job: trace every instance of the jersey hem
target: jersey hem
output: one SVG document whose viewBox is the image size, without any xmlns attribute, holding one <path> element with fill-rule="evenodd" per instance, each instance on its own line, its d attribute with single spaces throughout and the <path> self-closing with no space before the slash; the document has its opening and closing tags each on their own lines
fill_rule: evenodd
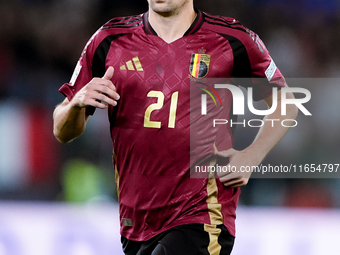
<svg viewBox="0 0 340 255">
<path fill-rule="evenodd" d="M 147 241 L 156 236 L 162 233 L 178 226 L 184 225 L 197 224 L 206 224 L 211 225 L 211 223 L 209 222 L 199 222 L 196 220 L 189 221 L 187 219 L 185 222 L 181 221 L 175 224 L 173 224 L 167 227 L 160 230 L 161 231 L 154 232 L 149 234 L 144 237 L 136 236 L 132 234 L 128 234 L 127 232 L 121 231 L 120 235 L 127 239 L 132 241 L 136 241 L 140 242 L 141 241 Z M 224 222 L 221 224 L 224 225 L 227 229 L 231 236 L 235 237 L 235 234 L 233 230 L 234 228 L 229 225 L 231 224 L 227 224 Z"/>
</svg>

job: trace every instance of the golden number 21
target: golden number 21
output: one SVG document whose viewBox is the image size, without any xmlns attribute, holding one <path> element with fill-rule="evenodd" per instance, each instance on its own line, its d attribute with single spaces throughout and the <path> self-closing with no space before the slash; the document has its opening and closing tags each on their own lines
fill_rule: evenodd
<svg viewBox="0 0 340 255">
<path fill-rule="evenodd" d="M 144 127 L 153 128 L 160 128 L 161 126 L 161 122 L 159 121 L 151 121 L 150 118 L 151 114 L 154 110 L 158 110 L 162 108 L 164 104 L 164 93 L 160 91 L 150 91 L 147 95 L 147 97 L 155 97 L 157 98 L 157 102 L 152 104 L 148 106 L 145 112 L 144 121 Z M 178 99 L 178 91 L 172 94 L 171 99 L 168 128 L 174 128 L 175 126 L 176 115 Z"/>
</svg>

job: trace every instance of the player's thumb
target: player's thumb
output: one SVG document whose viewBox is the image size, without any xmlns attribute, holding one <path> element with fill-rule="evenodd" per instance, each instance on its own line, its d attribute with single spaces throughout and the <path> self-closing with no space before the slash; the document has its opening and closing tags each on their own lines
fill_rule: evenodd
<svg viewBox="0 0 340 255">
<path fill-rule="evenodd" d="M 215 154 L 218 156 L 227 158 L 226 157 L 234 156 L 233 155 L 235 154 L 236 150 L 232 148 L 230 148 L 230 149 L 222 151 L 219 151 Z"/>
<path fill-rule="evenodd" d="M 106 71 L 103 77 L 102 78 L 107 80 L 111 80 L 113 76 L 114 70 L 114 69 L 111 65 Z"/>
</svg>

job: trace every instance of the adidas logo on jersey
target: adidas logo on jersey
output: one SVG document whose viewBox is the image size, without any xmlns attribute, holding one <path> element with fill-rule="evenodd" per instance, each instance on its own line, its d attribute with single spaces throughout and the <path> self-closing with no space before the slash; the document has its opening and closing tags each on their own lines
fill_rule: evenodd
<svg viewBox="0 0 340 255">
<path fill-rule="evenodd" d="M 138 56 L 134 57 L 133 56 L 132 60 L 127 61 L 126 64 L 123 65 L 119 68 L 122 70 L 129 70 L 133 71 L 135 70 L 139 71 L 143 71 L 143 68 L 141 63 L 138 57 Z"/>
</svg>

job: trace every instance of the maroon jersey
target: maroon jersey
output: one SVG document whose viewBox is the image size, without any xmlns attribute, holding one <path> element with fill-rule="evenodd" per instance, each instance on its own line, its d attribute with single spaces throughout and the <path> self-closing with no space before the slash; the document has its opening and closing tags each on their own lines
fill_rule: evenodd
<svg viewBox="0 0 340 255">
<path fill-rule="evenodd" d="M 199 178 L 190 178 L 190 81 L 205 78 L 238 77 L 266 77 L 266 82 L 253 84 L 257 100 L 271 95 L 271 86 L 283 86 L 284 80 L 258 36 L 233 19 L 224 17 L 210 15 L 197 10 L 197 18 L 183 37 L 171 43 L 167 43 L 158 36 L 149 24 L 147 13 L 139 15 L 112 19 L 97 31 L 87 44 L 78 63 L 71 81 L 61 87 L 60 91 L 70 99 L 94 77 L 102 77 L 109 66 L 113 66 L 115 70 L 112 81 L 121 97 L 117 106 L 109 108 L 109 119 L 114 150 L 113 155 L 119 193 L 121 228 L 121 234 L 128 239 L 139 241 L 146 240 L 168 229 L 181 224 L 200 223 L 210 225 L 225 224 L 231 234 L 235 234 L 235 212 L 240 190 L 226 187 L 217 179 Z M 223 143 L 216 143 L 219 151 L 234 146 L 230 129 L 225 136 L 211 133 L 210 141 L 223 140 Z M 201 151 L 199 156 L 214 157 L 214 143 L 206 145 L 211 149 Z M 223 107 L 226 112 L 230 112 L 231 99 L 226 95 Z"/>
</svg>

